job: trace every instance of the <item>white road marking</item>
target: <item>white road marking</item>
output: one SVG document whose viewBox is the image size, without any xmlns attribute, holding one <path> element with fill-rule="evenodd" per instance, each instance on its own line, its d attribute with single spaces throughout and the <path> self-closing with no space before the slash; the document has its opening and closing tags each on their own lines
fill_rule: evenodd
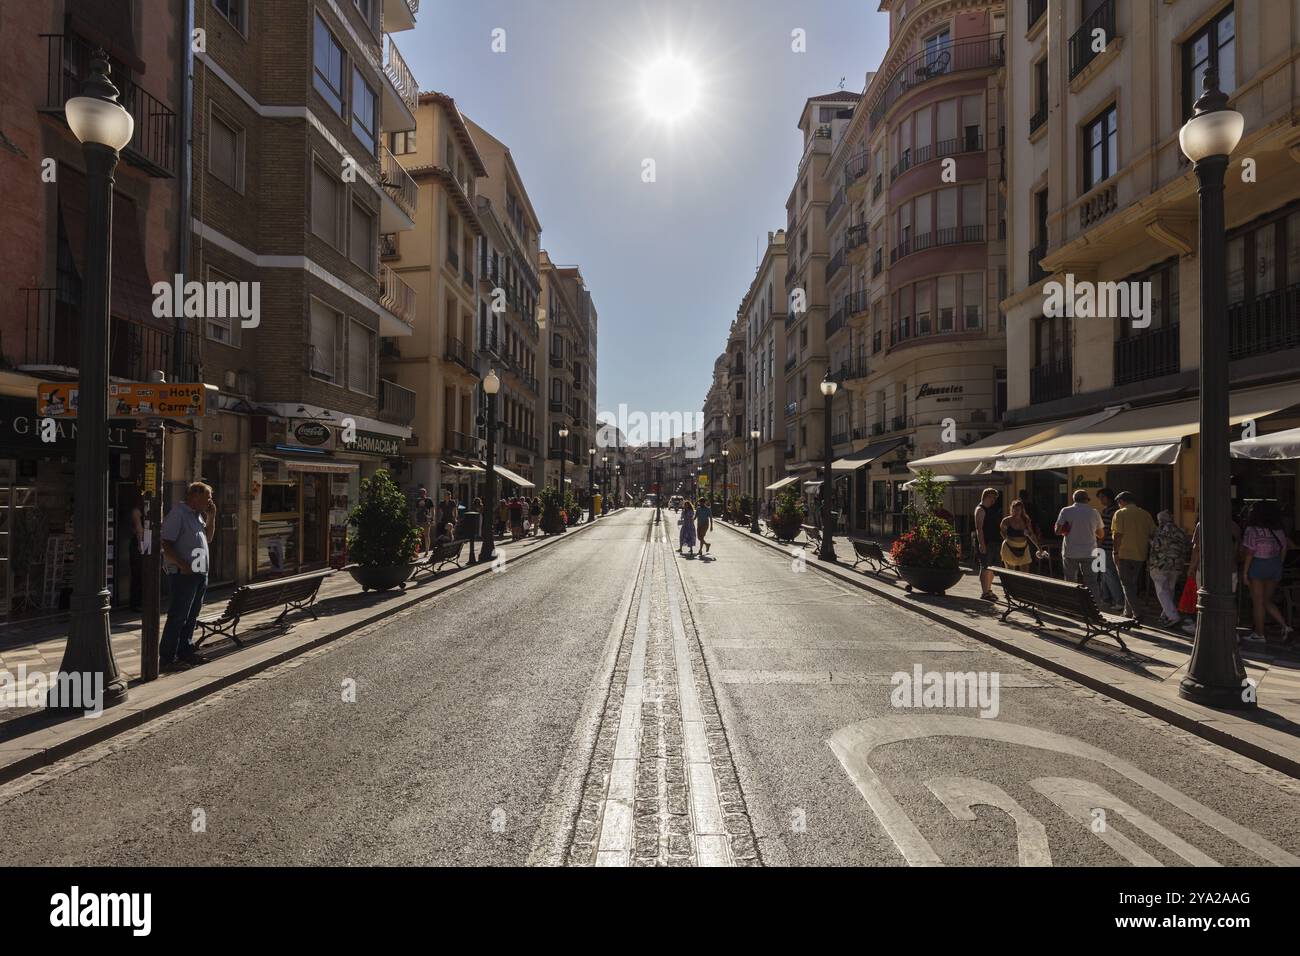
<svg viewBox="0 0 1300 956">
<path fill-rule="evenodd" d="M 894 673 L 847 672 L 843 671 L 792 671 L 728 669 L 718 672 L 719 682 L 729 684 L 773 684 L 878 685 L 888 686 L 894 683 Z M 999 683 L 1001 688 L 1027 689 L 1032 688 L 1051 688 L 1055 685 L 1011 673 L 999 673 Z"/>
<path fill-rule="evenodd" d="M 973 821 L 977 819 L 973 808 L 978 805 L 999 809 L 1012 819 L 1016 828 L 1018 861 L 1020 867 L 1051 867 L 1052 863 L 1045 827 L 1001 788 L 993 784 L 970 777 L 945 777 L 927 781 L 927 786 L 957 820 Z"/>
<path fill-rule="evenodd" d="M 784 639 L 723 639 L 705 640 L 706 645 L 712 649 L 760 650 L 765 649 L 812 650 L 836 650 L 840 649 L 870 651 L 891 650 L 944 653 L 970 653 L 976 649 L 952 642 L 916 642 L 867 639 L 855 640 L 802 640 L 798 638 Z"/>
<path fill-rule="evenodd" d="M 1300 866 L 1300 858 L 1110 753 L 1078 739 L 1037 728 L 1000 721 L 961 716 L 924 714 L 871 718 L 841 728 L 826 741 L 910 866 L 943 865 L 941 860 L 869 764 L 872 752 L 881 746 L 935 737 L 974 738 L 1045 750 L 1095 762 L 1120 775 L 1269 862 L 1283 866 Z"/>
</svg>

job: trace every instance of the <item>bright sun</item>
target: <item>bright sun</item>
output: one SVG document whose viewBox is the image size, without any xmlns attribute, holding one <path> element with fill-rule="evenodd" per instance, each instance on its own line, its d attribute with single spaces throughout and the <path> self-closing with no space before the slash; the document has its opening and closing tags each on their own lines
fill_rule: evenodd
<svg viewBox="0 0 1300 956">
<path fill-rule="evenodd" d="M 639 90 L 642 103 L 647 112 L 655 119 L 671 123 L 688 116 L 699 102 L 700 89 L 698 74 L 690 63 L 672 54 L 665 54 L 651 63 L 642 71 Z"/>
</svg>

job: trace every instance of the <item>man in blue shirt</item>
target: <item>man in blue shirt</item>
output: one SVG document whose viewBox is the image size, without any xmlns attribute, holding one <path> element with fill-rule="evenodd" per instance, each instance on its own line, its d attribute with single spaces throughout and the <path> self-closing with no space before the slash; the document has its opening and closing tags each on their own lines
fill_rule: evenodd
<svg viewBox="0 0 1300 956">
<path fill-rule="evenodd" d="M 207 661 L 191 645 L 207 584 L 210 534 L 215 531 L 216 510 L 211 486 L 196 481 L 188 487 L 185 500 L 167 512 L 161 528 L 162 547 L 170 583 L 171 599 L 160 648 L 160 665 L 164 671 L 186 670 Z"/>
</svg>

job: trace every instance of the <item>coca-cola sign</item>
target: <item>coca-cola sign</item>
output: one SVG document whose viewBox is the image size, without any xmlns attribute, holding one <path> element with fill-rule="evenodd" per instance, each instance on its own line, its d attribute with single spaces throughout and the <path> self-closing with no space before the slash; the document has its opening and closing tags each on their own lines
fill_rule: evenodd
<svg viewBox="0 0 1300 956">
<path fill-rule="evenodd" d="M 320 422 L 309 420 L 296 422 L 292 429 L 292 434 L 296 443 L 308 447 L 324 447 L 332 444 L 333 431 L 330 427 Z"/>
</svg>

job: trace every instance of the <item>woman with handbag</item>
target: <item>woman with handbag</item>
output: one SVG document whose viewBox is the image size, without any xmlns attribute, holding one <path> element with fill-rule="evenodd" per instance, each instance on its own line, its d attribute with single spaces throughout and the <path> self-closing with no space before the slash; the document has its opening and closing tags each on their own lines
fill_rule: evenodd
<svg viewBox="0 0 1300 956">
<path fill-rule="evenodd" d="M 1001 558 L 1004 566 L 1010 569 L 1028 572 L 1032 566 L 1036 557 L 1040 559 L 1046 556 L 1030 520 L 1027 515 L 1024 502 L 1018 499 L 1012 499 L 1010 507 L 1010 514 L 1000 522 L 999 529 L 1003 540 L 1001 548 Z M 1029 551 L 1032 543 L 1034 551 Z"/>
</svg>

